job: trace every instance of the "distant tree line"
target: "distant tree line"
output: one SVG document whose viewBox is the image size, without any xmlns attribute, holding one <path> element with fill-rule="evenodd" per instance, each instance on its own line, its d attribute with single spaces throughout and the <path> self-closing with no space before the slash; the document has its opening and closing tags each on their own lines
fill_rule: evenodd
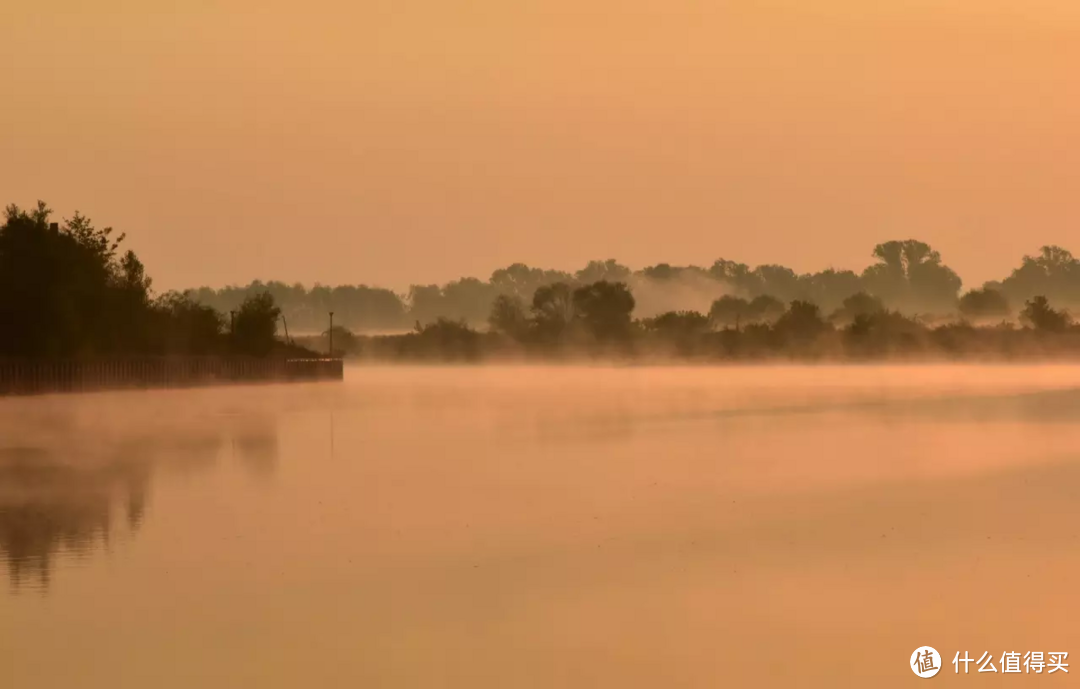
<svg viewBox="0 0 1080 689">
<path fill-rule="evenodd" d="M 324 350 L 330 346 L 326 312 L 335 311 L 334 349 L 362 356 L 466 359 L 507 354 L 556 356 L 582 352 L 618 355 L 671 354 L 694 357 L 956 355 L 1012 356 L 1028 353 L 1062 354 L 1080 350 L 1069 310 L 1080 306 L 1080 263 L 1064 248 L 1049 246 L 1024 260 L 1008 277 L 962 293 L 960 279 L 927 244 L 914 240 L 885 242 L 874 248 L 875 263 L 860 273 L 830 269 L 802 275 L 780 265 L 750 266 L 722 259 L 705 267 L 659 264 L 634 271 L 613 260 L 593 261 L 573 274 L 515 264 L 494 272 L 487 281 L 467 277 L 442 285 L 415 285 L 404 295 L 369 286 L 315 287 L 256 282 L 248 286 L 155 294 L 143 264 L 109 228 L 100 229 L 79 213 L 61 223 L 50 221 L 51 211 L 41 202 L 31 211 L 8 206 L 0 230 L 0 357 L 94 357 L 137 354 L 171 355 L 309 353 L 279 339 L 279 325 L 293 327 L 296 341 Z"/>
<path fill-rule="evenodd" d="M 815 303 L 824 314 L 834 314 L 856 295 L 874 300 L 886 309 L 926 321 L 967 320 L 974 323 L 1015 321 L 1027 301 L 1044 295 L 1057 308 L 1080 310 L 1080 262 L 1062 247 L 1046 246 L 1037 255 L 1025 256 L 1008 277 L 962 293 L 962 279 L 942 261 L 940 254 L 922 241 L 906 240 L 881 243 L 873 249 L 874 263 L 861 272 L 831 269 L 801 274 L 785 266 L 770 264 L 754 267 L 721 258 L 708 267 L 658 264 L 634 271 L 612 259 L 593 261 L 574 273 L 537 268 L 518 263 L 494 271 L 487 280 L 466 277 L 443 284 L 412 285 L 405 294 L 367 285 L 307 288 L 299 284 L 253 282 L 245 287 L 202 288 L 189 292 L 192 300 L 227 313 L 253 294 L 269 293 L 282 309 L 287 325 L 298 333 L 321 333 L 327 328 L 327 312 L 335 311 L 335 322 L 359 333 L 399 332 L 443 320 L 462 321 L 473 328 L 484 326 L 496 301 L 504 297 L 530 304 L 538 289 L 560 284 L 571 290 L 603 281 L 626 284 L 637 300 L 637 317 L 646 318 L 677 310 L 705 311 L 716 324 L 733 326 L 775 320 L 792 301 Z M 718 305 L 713 303 L 724 296 L 730 299 Z"/>
<path fill-rule="evenodd" d="M 337 354 L 379 360 L 477 361 L 487 359 L 533 357 L 546 359 L 566 357 L 667 358 L 706 360 L 846 360 L 950 358 L 1000 360 L 1080 356 L 1080 331 L 1066 311 L 1053 308 L 1043 295 L 1027 300 L 1019 313 L 1019 325 L 1010 321 L 980 326 L 963 319 L 935 324 L 887 308 L 882 300 L 863 291 L 850 296 L 829 315 L 812 302 L 796 299 L 785 305 L 770 297 L 744 298 L 725 296 L 717 300 L 708 314 L 690 310 L 671 311 L 643 319 L 633 319 L 635 299 L 627 283 L 600 281 L 580 286 L 558 283 L 537 288 L 529 304 L 516 296 L 500 295 L 494 300 L 485 330 L 477 329 L 460 320 L 438 319 L 404 334 L 368 336 L 356 334 L 341 326 L 334 327 L 334 347 Z M 306 340 L 310 347 L 328 347 L 328 334 Z"/>
<path fill-rule="evenodd" d="M 11 205 L 6 208 L 0 232 L 0 358 L 74 358 L 143 355 L 216 355 L 229 354 L 264 356 L 277 352 L 302 353 L 276 338 L 280 310 L 270 294 L 251 291 L 235 305 L 231 317 L 183 293 L 153 294 L 152 282 L 139 258 L 131 250 L 121 251 L 124 235 L 114 235 L 112 228 L 96 228 L 90 219 L 78 213 L 61 223 L 50 221 L 51 210 L 41 201 L 30 211 Z"/>
</svg>

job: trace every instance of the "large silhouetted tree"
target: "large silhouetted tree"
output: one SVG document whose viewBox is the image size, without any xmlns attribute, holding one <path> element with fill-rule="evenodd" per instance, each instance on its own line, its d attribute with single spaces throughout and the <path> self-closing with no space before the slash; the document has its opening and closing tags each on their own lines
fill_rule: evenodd
<svg viewBox="0 0 1080 689">
<path fill-rule="evenodd" d="M 713 278 L 731 287 L 734 292 L 748 297 L 760 293 L 759 282 L 748 265 L 725 259 L 717 259 L 708 271 Z"/>
<path fill-rule="evenodd" d="M 574 319 L 576 314 L 572 288 L 567 283 L 560 282 L 540 287 L 535 292 L 532 299 L 532 313 L 537 335 L 543 340 L 550 341 L 560 338 L 568 328 Z"/>
<path fill-rule="evenodd" d="M 154 352 L 168 354 L 208 355 L 221 353 L 223 349 L 223 335 L 224 317 L 214 309 L 193 300 L 189 295 L 170 291 L 157 299 L 154 305 L 154 309 L 157 316 L 153 322 L 153 338 L 155 342 Z"/>
<path fill-rule="evenodd" d="M 656 339 L 662 348 L 679 355 L 692 356 L 700 350 L 704 342 L 703 337 L 710 329 L 710 321 L 708 317 L 696 311 L 672 311 L 644 320 L 642 326 L 646 333 Z"/>
<path fill-rule="evenodd" d="M 744 298 L 731 295 L 724 295 L 712 303 L 708 316 L 713 325 L 719 327 L 737 327 L 748 322 L 749 302 Z"/>
<path fill-rule="evenodd" d="M 600 281 L 574 290 L 572 300 L 575 315 L 595 338 L 602 341 L 624 339 L 629 335 L 632 324 L 632 313 L 635 303 L 634 297 L 625 283 Z"/>
<path fill-rule="evenodd" d="M 462 278 L 446 284 L 442 289 L 443 311 L 439 316 L 454 320 L 458 320 L 472 324 L 485 322 L 490 312 L 491 305 L 496 295 L 496 290 L 489 284 L 475 278 Z"/>
<path fill-rule="evenodd" d="M 276 341 L 277 324 L 280 316 L 280 310 L 275 304 L 272 296 L 267 293 L 262 293 L 247 298 L 236 312 L 232 337 L 233 345 L 236 352 L 254 356 L 265 356 L 273 349 Z"/>
<path fill-rule="evenodd" d="M 915 312 L 946 313 L 955 309 L 961 281 L 957 274 L 941 262 L 940 254 L 925 243 L 917 240 L 889 241 L 876 246 L 873 253 L 878 262 L 865 270 L 862 277 L 863 283 L 868 292 L 880 298 L 891 308 Z"/>
<path fill-rule="evenodd" d="M 79 213 L 60 224 L 50 223 L 51 211 L 42 201 L 32 211 L 25 211 L 13 205 L 6 209 L 4 225 L 0 229 L 0 356 L 60 356 L 97 355 L 138 351 L 146 347 L 150 281 L 136 255 L 130 251 L 118 258 L 117 251 L 124 236 L 113 237 L 111 228 L 97 229 L 89 219 Z"/>
<path fill-rule="evenodd" d="M 495 294 L 505 294 L 518 297 L 524 302 L 530 300 L 537 289 L 541 287 L 558 283 L 571 283 L 573 279 L 571 275 L 562 271 L 540 269 L 530 267 L 522 263 L 516 263 L 504 268 L 495 270 L 489 279 L 489 283 Z"/>
<path fill-rule="evenodd" d="M 795 300 L 791 303 L 788 309 L 775 323 L 774 330 L 785 339 L 796 342 L 806 342 L 812 340 L 832 327 L 822 318 L 819 306 L 808 302 Z"/>
<path fill-rule="evenodd" d="M 1060 332 L 1066 329 L 1072 320 L 1066 312 L 1053 309 L 1050 305 L 1048 299 L 1044 296 L 1039 295 L 1026 302 L 1025 308 L 1021 312 L 1021 322 L 1039 331 Z"/>
<path fill-rule="evenodd" d="M 519 297 L 503 294 L 495 298 L 488 321 L 491 329 L 509 336 L 515 339 L 524 339 L 529 332 L 530 324 L 523 302 Z"/>
<path fill-rule="evenodd" d="M 865 292 L 859 292 L 844 299 L 840 307 L 831 315 L 830 319 L 841 324 L 852 322 L 860 316 L 868 316 L 886 311 L 882 300 Z"/>
<path fill-rule="evenodd" d="M 823 271 L 799 276 L 799 298 L 815 303 L 821 308 L 823 312 L 830 313 L 842 306 L 845 300 L 858 293 L 863 289 L 861 278 L 855 272 L 848 270 L 840 270 L 828 269 Z"/>
<path fill-rule="evenodd" d="M 786 303 L 803 297 L 799 277 L 792 269 L 779 265 L 762 265 L 755 268 L 752 273 L 754 280 L 754 291 L 751 296 L 768 295 L 782 302 Z"/>
<path fill-rule="evenodd" d="M 409 314 L 418 324 L 433 322 L 447 312 L 443 302 L 443 296 L 441 288 L 435 284 L 428 285 L 411 285 L 408 294 Z"/>
<path fill-rule="evenodd" d="M 984 288 L 967 292 L 959 299 L 959 312 L 967 318 L 978 320 L 1007 318 L 1011 312 L 1008 300 L 1000 291 L 985 287 Z"/>
<path fill-rule="evenodd" d="M 850 354 L 858 356 L 882 356 L 890 354 L 909 354 L 923 347 L 926 333 L 926 328 L 915 320 L 895 311 L 876 310 L 858 313 L 844 331 L 845 344 Z"/>
<path fill-rule="evenodd" d="M 1013 303 L 1020 303 L 1038 296 L 1043 296 L 1053 303 L 1072 308 L 1080 306 L 1080 262 L 1067 250 L 1058 246 L 1043 246 L 1038 256 L 1025 256 L 1020 267 L 1014 270 L 1001 284 L 1001 290 Z"/>
</svg>

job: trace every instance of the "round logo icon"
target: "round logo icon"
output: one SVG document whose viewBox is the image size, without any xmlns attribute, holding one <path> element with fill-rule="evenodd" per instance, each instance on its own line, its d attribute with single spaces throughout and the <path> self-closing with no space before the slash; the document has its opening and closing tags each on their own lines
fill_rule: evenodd
<svg viewBox="0 0 1080 689">
<path fill-rule="evenodd" d="M 909 666 L 916 675 L 922 678 L 929 678 L 935 676 L 941 670 L 941 657 L 937 650 L 929 646 L 921 646 L 912 653 Z"/>
</svg>

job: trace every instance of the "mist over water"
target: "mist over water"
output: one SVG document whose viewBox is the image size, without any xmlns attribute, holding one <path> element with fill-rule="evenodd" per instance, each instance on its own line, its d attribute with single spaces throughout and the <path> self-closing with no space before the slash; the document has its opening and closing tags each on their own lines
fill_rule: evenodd
<svg viewBox="0 0 1080 689">
<path fill-rule="evenodd" d="M 905 665 L 915 647 L 934 645 L 947 663 L 937 681 L 951 682 L 953 652 L 1080 651 L 1074 580 L 1080 575 L 1080 366 L 626 367 L 359 367 L 348 370 L 345 383 L 117 393 L 0 399 L 0 578 L 0 687 L 545 687 L 900 686 L 917 680 Z M 965 677 L 981 686 L 1061 681 L 999 674 Z"/>
</svg>

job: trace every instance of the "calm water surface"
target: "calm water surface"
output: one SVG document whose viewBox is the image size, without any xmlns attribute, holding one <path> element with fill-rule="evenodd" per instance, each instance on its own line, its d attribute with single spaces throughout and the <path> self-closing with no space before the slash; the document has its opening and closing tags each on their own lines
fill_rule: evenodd
<svg viewBox="0 0 1080 689">
<path fill-rule="evenodd" d="M 1080 368 L 967 366 L 810 368 L 356 368 L 345 383 L 0 399 L 0 578 L 0 687 L 142 688 L 147 687 L 578 687 L 899 686 L 919 681 L 906 666 L 915 647 L 932 644 L 947 658 L 937 682 L 1050 686 L 1071 682 L 1080 671 Z M 953 675 L 950 661 L 955 652 L 1070 651 L 1078 664 L 1069 676 Z"/>
</svg>

